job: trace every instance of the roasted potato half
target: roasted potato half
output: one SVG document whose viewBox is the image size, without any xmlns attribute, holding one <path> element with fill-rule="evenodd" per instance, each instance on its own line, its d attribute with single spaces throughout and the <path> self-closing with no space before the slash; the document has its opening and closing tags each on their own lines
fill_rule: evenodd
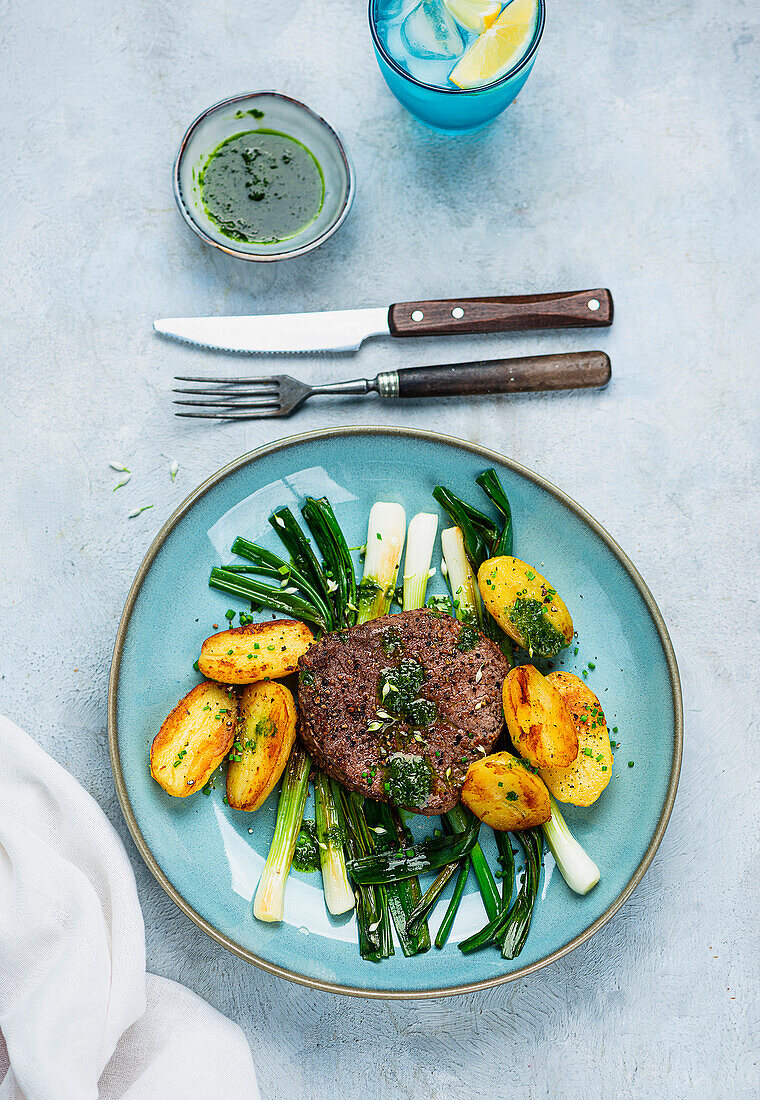
<svg viewBox="0 0 760 1100">
<path fill-rule="evenodd" d="M 551 808 L 549 795 L 543 781 L 509 753 L 500 752 L 475 761 L 470 765 L 461 793 L 462 802 L 483 822 L 498 831 L 517 831 L 531 828 L 550 820 Z"/>
<path fill-rule="evenodd" d="M 237 697 L 232 690 L 215 683 L 205 682 L 198 685 L 180 701 L 162 725 L 152 744 L 150 759 L 151 774 L 168 794 L 178 797 L 186 797 L 201 789 L 233 745 L 238 711 Z"/>
<path fill-rule="evenodd" d="M 583 680 L 572 674 L 562 671 L 554 671 L 546 679 L 561 695 L 575 726 L 579 745 L 578 757 L 568 768 L 550 767 L 540 769 L 540 773 L 550 791 L 558 801 L 587 807 L 595 802 L 609 783 L 612 774 L 613 758 L 606 721 L 599 700 Z"/>
<path fill-rule="evenodd" d="M 554 685 L 533 666 L 527 665 L 511 669 L 503 684 L 503 706 L 508 729 L 513 743 L 518 753 L 536 767 L 568 767 L 577 759 L 579 744 L 575 725 L 561 694 Z"/>
<path fill-rule="evenodd" d="M 478 571 L 478 584 L 485 606 L 506 633 L 532 656 L 551 658 L 572 641 L 574 631 L 571 617 L 565 604 L 547 580 L 527 563 L 513 557 L 503 556 L 486 560 Z"/>
<path fill-rule="evenodd" d="M 299 659 L 313 643 L 314 638 L 307 626 L 297 621 L 284 619 L 252 624 L 217 633 L 204 640 L 198 662 L 198 668 L 203 675 L 218 682 L 230 684 L 248 684 L 267 679 L 278 679 L 295 672 Z"/>
<path fill-rule="evenodd" d="M 293 695 L 283 684 L 262 681 L 245 687 L 240 696 L 238 729 L 228 767 L 226 789 L 229 804 L 237 809 L 253 811 L 261 806 L 281 776 L 291 752 L 295 739 L 297 711 Z"/>
</svg>

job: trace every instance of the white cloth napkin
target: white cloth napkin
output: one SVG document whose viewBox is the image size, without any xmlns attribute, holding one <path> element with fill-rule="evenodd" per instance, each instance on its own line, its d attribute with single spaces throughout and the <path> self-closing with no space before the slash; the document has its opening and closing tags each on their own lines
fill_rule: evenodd
<svg viewBox="0 0 760 1100">
<path fill-rule="evenodd" d="M 16 725 L 0 715 L 0 1079 L 0 1100 L 218 1100 L 260 1100 L 250 1049 L 241 1029 L 183 986 L 145 972 L 144 927 L 132 871 L 124 846 L 102 811 L 78 783 Z"/>
</svg>

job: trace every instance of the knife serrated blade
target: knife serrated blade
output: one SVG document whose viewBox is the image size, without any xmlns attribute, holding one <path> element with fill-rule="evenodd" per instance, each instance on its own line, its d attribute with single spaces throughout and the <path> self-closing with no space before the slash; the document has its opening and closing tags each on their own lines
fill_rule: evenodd
<svg viewBox="0 0 760 1100">
<path fill-rule="evenodd" d="M 161 319 L 154 322 L 154 329 L 159 334 L 212 349 L 243 353 L 287 353 L 356 351 L 367 337 L 378 335 L 390 335 L 388 307 L 362 309 L 276 315 Z"/>
</svg>

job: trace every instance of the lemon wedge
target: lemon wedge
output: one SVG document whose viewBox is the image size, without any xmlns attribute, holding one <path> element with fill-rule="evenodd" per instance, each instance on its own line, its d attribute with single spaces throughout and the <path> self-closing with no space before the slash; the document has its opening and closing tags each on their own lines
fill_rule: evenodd
<svg viewBox="0 0 760 1100">
<path fill-rule="evenodd" d="M 445 6 L 456 21 L 462 26 L 478 34 L 482 34 L 496 19 L 500 12 L 502 5 L 498 0 L 444 0 Z"/>
<path fill-rule="evenodd" d="M 496 81 L 513 66 L 528 49 L 536 24 L 539 0 L 511 0 L 496 21 L 478 37 L 463 55 L 450 74 L 450 80 L 461 89 L 475 88 Z"/>
</svg>

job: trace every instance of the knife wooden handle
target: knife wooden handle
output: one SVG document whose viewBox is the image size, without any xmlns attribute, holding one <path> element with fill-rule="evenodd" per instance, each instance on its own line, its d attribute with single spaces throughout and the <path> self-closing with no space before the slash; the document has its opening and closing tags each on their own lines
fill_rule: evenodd
<svg viewBox="0 0 760 1100">
<path fill-rule="evenodd" d="M 611 363 L 609 357 L 602 351 L 590 351 L 471 362 L 469 363 L 398 369 L 398 398 L 416 398 L 545 391 L 566 389 L 599 388 L 606 386 L 611 377 Z"/>
<path fill-rule="evenodd" d="M 466 298 L 437 301 L 399 303 L 390 306 L 388 318 L 391 335 L 400 337 L 486 333 L 514 330 L 550 329 L 572 327 L 607 327 L 613 323 L 613 298 L 607 289 L 591 290 L 505 297 Z"/>
</svg>

